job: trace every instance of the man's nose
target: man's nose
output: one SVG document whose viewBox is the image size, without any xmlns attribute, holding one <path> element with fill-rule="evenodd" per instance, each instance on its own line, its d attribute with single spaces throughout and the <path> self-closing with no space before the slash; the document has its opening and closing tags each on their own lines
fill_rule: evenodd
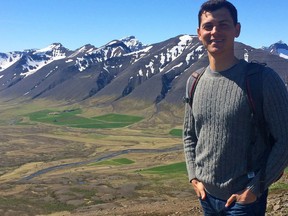
<svg viewBox="0 0 288 216">
<path fill-rule="evenodd" d="M 211 31 L 211 35 L 212 34 L 220 32 L 220 30 L 219 26 L 215 25 L 215 27 L 214 25 Z"/>
</svg>

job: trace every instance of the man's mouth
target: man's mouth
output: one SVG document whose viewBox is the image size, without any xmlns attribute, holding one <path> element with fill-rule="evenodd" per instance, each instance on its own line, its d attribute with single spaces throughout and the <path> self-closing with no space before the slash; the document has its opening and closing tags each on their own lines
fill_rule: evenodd
<svg viewBox="0 0 288 216">
<path fill-rule="evenodd" d="M 219 43 L 224 41 L 221 39 L 214 39 L 209 42 L 214 43 Z"/>
</svg>

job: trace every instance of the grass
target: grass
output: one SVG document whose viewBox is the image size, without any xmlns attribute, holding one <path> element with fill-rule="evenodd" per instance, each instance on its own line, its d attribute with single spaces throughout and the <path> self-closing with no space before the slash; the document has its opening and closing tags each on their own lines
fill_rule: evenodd
<svg viewBox="0 0 288 216">
<path fill-rule="evenodd" d="M 93 118 L 87 118 L 79 115 L 83 111 L 80 109 L 73 109 L 71 110 L 58 111 L 48 110 L 44 110 L 36 112 L 30 113 L 28 116 L 31 121 L 51 124 L 60 125 L 71 127 L 84 128 L 119 128 L 128 126 L 142 120 L 144 118 L 137 116 L 126 115 L 118 114 L 109 114 L 101 116 L 91 117 Z"/>
<path fill-rule="evenodd" d="M 58 201 L 48 202 L 39 202 L 39 200 L 35 200 L 24 198 L 4 197 L 0 197 L 0 208 L 3 209 L 16 210 L 14 211 L 21 210 L 22 210 L 26 208 L 26 211 L 30 212 L 39 211 L 43 211 L 46 213 L 44 214 L 51 213 L 61 211 L 71 211 L 75 209 L 75 206 L 62 203 Z"/>
<path fill-rule="evenodd" d="M 76 188 L 77 187 L 69 189 L 71 190 L 71 192 L 75 193 L 79 193 L 83 195 L 85 199 L 89 199 L 95 195 L 96 194 L 96 190 L 86 189 L 80 188 Z"/>
<path fill-rule="evenodd" d="M 288 190 L 288 184 L 286 184 L 282 182 L 276 182 L 270 186 L 270 189 L 273 190 Z"/>
<path fill-rule="evenodd" d="M 270 187 L 271 190 L 288 190 L 288 185 L 287 183 L 281 182 L 281 178 L 280 180 L 272 184 Z M 288 175 L 288 167 L 284 170 L 284 174 L 283 174 L 284 176 L 282 178 Z"/>
<path fill-rule="evenodd" d="M 178 137 L 182 137 L 183 130 L 181 129 L 172 129 L 169 133 L 170 135 Z"/>
<path fill-rule="evenodd" d="M 115 165 L 115 166 L 122 165 L 127 165 L 135 163 L 135 162 L 129 159 L 125 158 L 120 158 L 118 159 L 108 160 L 99 162 L 91 163 L 90 162 L 89 166 L 102 165 L 112 165 L 110 166 Z"/>
<path fill-rule="evenodd" d="M 31 204 L 28 200 L 23 198 L 22 200 L 22 198 L 6 197 L 0 197 L 0 207 L 3 208 L 8 207 L 12 208 L 10 207 L 15 207 L 21 205 L 26 205 Z"/>
<path fill-rule="evenodd" d="M 120 158 L 118 159 L 114 159 L 115 162 L 121 164 L 126 165 L 135 163 L 135 162 L 129 159 L 125 158 Z"/>
<path fill-rule="evenodd" d="M 167 174 L 185 174 L 187 173 L 186 166 L 185 162 L 177 162 L 179 163 L 175 163 L 167 165 L 159 166 L 143 170 L 142 172 L 156 174 L 164 175 Z"/>
<path fill-rule="evenodd" d="M 126 115 L 118 114 L 106 114 L 108 115 L 99 116 L 91 118 L 93 119 L 106 122 L 106 121 L 111 122 L 125 122 L 129 123 L 132 122 L 136 122 L 141 120 L 144 118 L 137 116 Z"/>
<path fill-rule="evenodd" d="M 43 203 L 39 204 L 42 210 L 47 214 L 47 213 L 49 214 L 55 212 L 68 211 L 72 211 L 77 208 L 75 206 L 64 203 L 63 203 L 57 201 L 53 202 Z"/>
</svg>

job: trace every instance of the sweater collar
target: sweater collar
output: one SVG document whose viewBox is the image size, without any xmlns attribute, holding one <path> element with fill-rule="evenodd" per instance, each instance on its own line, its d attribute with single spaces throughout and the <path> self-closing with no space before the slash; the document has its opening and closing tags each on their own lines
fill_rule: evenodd
<svg viewBox="0 0 288 216">
<path fill-rule="evenodd" d="M 228 69 L 223 71 L 213 71 L 210 67 L 210 66 L 207 67 L 205 72 L 206 72 L 208 76 L 217 77 L 229 77 L 235 73 L 239 73 L 239 71 L 244 71 L 240 69 L 243 67 L 244 68 L 247 63 L 245 60 L 241 59 L 240 61 L 239 59 L 239 62 Z"/>
</svg>

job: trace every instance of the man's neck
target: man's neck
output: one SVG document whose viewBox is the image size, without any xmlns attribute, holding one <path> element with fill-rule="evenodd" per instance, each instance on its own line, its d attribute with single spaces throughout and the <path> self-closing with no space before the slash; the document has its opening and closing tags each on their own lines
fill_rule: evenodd
<svg viewBox="0 0 288 216">
<path fill-rule="evenodd" d="M 234 65 L 238 63 L 239 61 L 234 55 L 226 56 L 225 57 L 219 56 L 215 57 L 211 55 L 208 55 L 209 59 L 210 66 L 211 70 L 220 72 L 223 71 L 224 71 L 230 68 Z"/>
</svg>

